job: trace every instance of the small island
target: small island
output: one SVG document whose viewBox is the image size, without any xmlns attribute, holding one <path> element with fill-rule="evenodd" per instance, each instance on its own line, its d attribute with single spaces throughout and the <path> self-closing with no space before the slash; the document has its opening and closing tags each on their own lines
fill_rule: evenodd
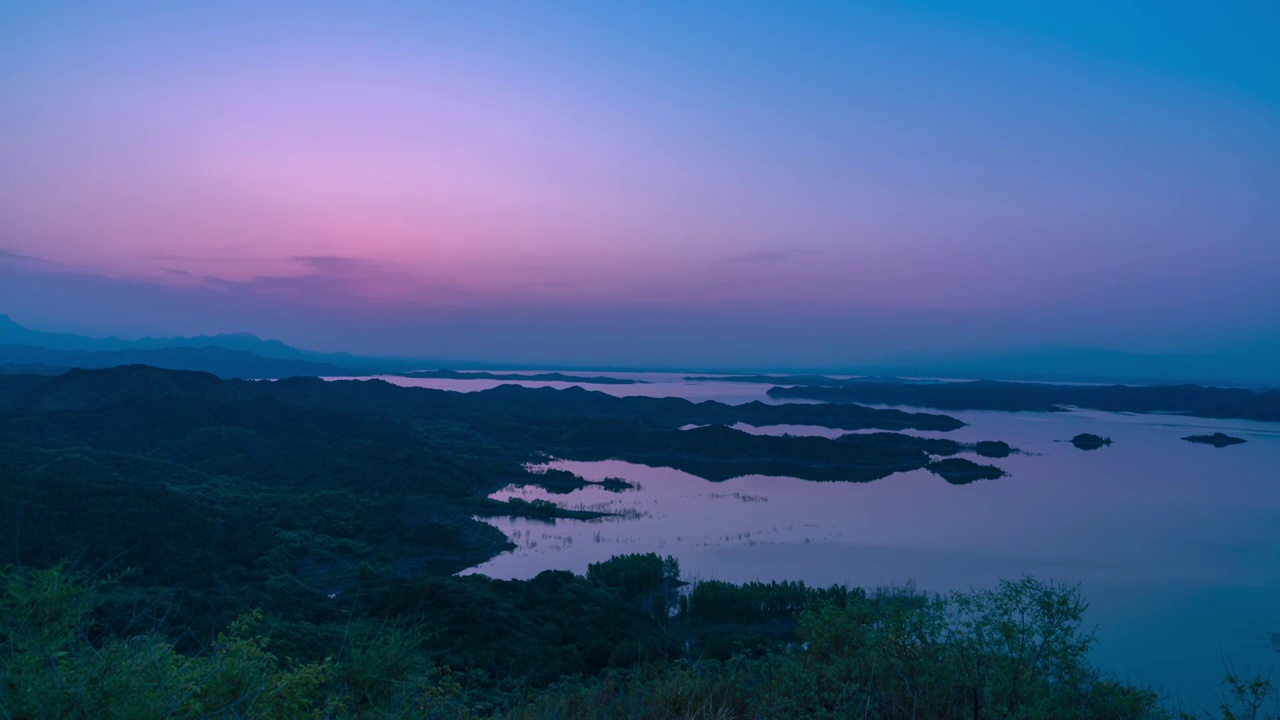
<svg viewBox="0 0 1280 720">
<path fill-rule="evenodd" d="M 511 498 L 504 502 L 491 499 L 475 500 L 463 505 L 476 515 L 489 517 L 498 516 L 517 517 L 552 521 L 556 519 L 595 520 L 611 516 L 615 513 L 568 509 L 546 500 L 538 499 L 529 501 L 519 498 Z"/>
<path fill-rule="evenodd" d="M 536 485 L 553 494 L 567 494 L 571 492 L 593 486 L 597 486 L 608 492 L 620 492 L 635 489 L 635 485 L 616 477 L 607 477 L 600 481 L 594 481 L 588 480 L 568 471 L 550 468 L 542 471 L 533 471 L 523 484 Z"/>
<path fill-rule="evenodd" d="M 1230 436 L 1220 432 L 1217 432 L 1211 435 L 1195 435 L 1187 436 L 1181 439 L 1193 443 L 1211 445 L 1218 448 L 1228 447 L 1227 446 L 1245 443 L 1245 439 Z"/>
<path fill-rule="evenodd" d="M 1088 433 L 1081 433 L 1072 438 L 1071 443 L 1077 448 L 1083 450 L 1095 450 L 1105 446 L 1111 445 L 1112 441 L 1110 437 L 1104 437 Z"/>
<path fill-rule="evenodd" d="M 594 485 L 597 485 L 606 491 L 618 493 L 637 489 L 636 485 L 621 478 L 615 477 L 607 477 L 598 482 L 590 482 Z"/>
<path fill-rule="evenodd" d="M 974 445 L 974 449 L 977 454 L 983 457 L 1000 459 L 1005 458 L 1016 452 L 1008 443 L 1001 441 L 979 441 Z"/>
<path fill-rule="evenodd" d="M 950 458 L 931 462 L 925 468 L 953 485 L 964 485 L 979 480 L 990 480 L 1002 478 L 1007 474 L 998 467 L 987 465 L 982 465 L 963 458 Z"/>
</svg>

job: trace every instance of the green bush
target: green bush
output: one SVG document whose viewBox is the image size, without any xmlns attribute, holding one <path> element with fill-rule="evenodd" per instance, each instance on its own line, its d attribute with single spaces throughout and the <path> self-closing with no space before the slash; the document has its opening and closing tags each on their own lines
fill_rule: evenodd
<svg viewBox="0 0 1280 720">
<path fill-rule="evenodd" d="M 485 579 L 437 579 L 433 593 L 454 592 L 461 607 L 492 606 L 471 619 L 429 635 L 422 620 L 354 614 L 338 626 L 275 625 L 261 611 L 246 612 L 199 650 L 184 651 L 154 628 L 119 636 L 97 620 L 120 586 L 113 578 L 96 580 L 61 565 L 41 570 L 9 567 L 0 572 L 0 718 L 251 718 L 258 719 L 431 718 L 696 719 L 847 718 L 966 720 L 1157 720 L 1171 718 L 1152 693 L 1098 672 L 1087 659 L 1094 635 L 1083 626 L 1084 601 L 1077 590 L 1025 577 L 984 590 L 936 596 L 905 590 L 868 593 L 832 589 L 797 595 L 795 587 L 704 584 L 744 614 L 741 623 L 793 612 L 795 633 L 786 641 L 723 652 L 724 659 L 670 659 L 669 641 L 687 629 L 674 617 L 663 634 L 654 632 L 653 617 L 639 613 L 631 626 L 590 625 L 585 636 L 571 633 L 575 610 L 612 597 L 618 618 L 630 611 L 622 594 L 634 568 L 650 568 L 653 559 L 633 555 L 596 572 L 596 580 L 623 578 L 620 590 L 600 595 L 594 582 L 565 573 L 545 573 L 534 581 L 502 583 Z M 1267 680 L 1227 676 L 1220 720 L 1275 720 L 1272 686 Z M 277 637 L 295 633 L 332 651 L 322 659 L 303 663 L 274 652 Z M 540 655 L 544 672 L 501 673 L 504 647 L 513 666 Z M 734 646 L 747 634 L 713 634 L 695 623 L 691 637 Z M 490 639 L 464 637 L 497 617 L 509 612 Z M 458 671 L 439 661 L 446 653 L 473 667 Z M 789 609 L 775 603 L 783 597 L 799 604 Z"/>
</svg>

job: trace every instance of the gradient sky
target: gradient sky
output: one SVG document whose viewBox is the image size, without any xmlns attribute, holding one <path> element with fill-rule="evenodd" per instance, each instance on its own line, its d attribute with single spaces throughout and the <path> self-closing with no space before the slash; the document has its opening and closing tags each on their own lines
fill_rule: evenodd
<svg viewBox="0 0 1280 720">
<path fill-rule="evenodd" d="M 0 311 L 36 327 L 129 335 L 249 331 L 317 349 L 543 362 L 837 365 L 899 351 L 1073 343 L 1145 350 L 1206 343 L 1280 329 L 1280 4 L 1273 2 L 603 2 L 119 3 L 0 3 Z"/>
</svg>

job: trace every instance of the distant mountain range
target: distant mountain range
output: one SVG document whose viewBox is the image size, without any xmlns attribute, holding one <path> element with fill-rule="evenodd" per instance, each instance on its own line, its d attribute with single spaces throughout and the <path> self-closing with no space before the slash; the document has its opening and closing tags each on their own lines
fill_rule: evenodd
<svg viewBox="0 0 1280 720">
<path fill-rule="evenodd" d="M 295 348 L 282 342 L 241 333 L 180 337 L 127 339 L 47 332 L 26 328 L 5 315 L 0 315 L 0 374 L 30 373 L 53 374 L 72 368 L 99 368 L 137 364 L 177 370 L 199 370 L 227 378 L 259 379 L 298 376 L 354 376 L 378 374 L 402 374 L 440 366 L 422 359 L 363 357 L 345 353 L 321 353 Z M 896 355 L 874 364 L 827 369 L 834 373 L 897 377 L 933 377 L 1054 382 L 1087 382 L 1143 384 L 1194 383 L 1229 386 L 1280 387 L 1280 333 L 1272 333 L 1230 347 L 1182 353 L 1146 354 L 1087 347 L 1045 346 L 1010 352 L 966 355 Z"/>
<path fill-rule="evenodd" d="M 216 347 L 228 350 L 248 352 L 266 358 L 321 361 L 338 364 L 351 360 L 358 361 L 365 360 L 345 353 L 318 353 L 297 349 L 277 340 L 263 339 L 248 333 L 238 333 L 181 337 L 122 339 L 114 337 L 96 338 L 73 334 L 47 332 L 26 328 L 5 315 L 0 314 L 0 345 L 26 345 L 66 351 L 110 351 Z"/>
<path fill-rule="evenodd" d="M 299 376 L 337 376 L 361 374 L 361 370 L 324 363 L 266 357 L 250 352 L 213 346 L 201 347 L 170 347 L 100 351 L 59 350 L 27 345 L 0 345 L 0 363 L 14 371 L 41 374 L 59 373 L 72 368 L 106 368 L 127 365 L 144 365 L 173 370 L 193 370 L 207 372 L 226 378 L 260 379 Z"/>
<path fill-rule="evenodd" d="M 166 369 L 203 371 L 225 378 L 259 379 L 298 376 L 343 376 L 402 371 L 417 367 L 408 361 L 383 361 L 344 354 L 314 353 L 294 348 L 276 340 L 265 340 L 246 333 L 190 337 L 123 339 L 113 337 L 95 338 L 72 334 L 45 332 L 26 328 L 5 315 L 0 315 L 0 373 L 57 374 L 72 368 L 102 368 L 126 365 L 147 365 Z"/>
</svg>

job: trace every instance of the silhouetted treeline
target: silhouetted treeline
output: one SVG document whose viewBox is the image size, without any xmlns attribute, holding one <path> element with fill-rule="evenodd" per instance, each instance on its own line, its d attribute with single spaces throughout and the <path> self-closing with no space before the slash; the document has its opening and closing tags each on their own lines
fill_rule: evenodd
<svg viewBox="0 0 1280 720">
<path fill-rule="evenodd" d="M 567 374 L 558 372 L 542 373 L 496 373 L 484 371 L 460 371 L 441 369 L 437 370 L 404 373 L 403 377 L 423 379 L 495 380 L 508 381 L 541 382 L 561 382 L 591 384 L 608 384 L 612 385 L 643 384 L 644 381 L 606 376 L 586 376 Z"/>
<path fill-rule="evenodd" d="M 1132 686 L 1094 667 L 1087 656 L 1094 640 L 1083 621 L 1085 602 L 1076 590 L 1024 578 L 989 589 L 936 596 L 910 591 L 815 590 L 793 583 L 735 585 L 709 582 L 697 585 L 674 616 L 639 611 L 635 604 L 649 592 L 661 592 L 675 565 L 653 555 L 636 555 L 593 566 L 593 578 L 549 571 L 526 583 L 447 577 L 366 582 L 369 600 L 350 597 L 345 618 L 317 625 L 290 623 L 262 610 L 248 610 L 198 642 L 177 644 L 161 622 L 146 615 L 127 578 L 95 577 L 60 565 L 50 568 L 9 567 L 0 572 L 0 708 L 7 717 L 232 717 L 250 719 L 311 718 L 707 718 L 934 718 L 941 720 L 1024 718 L 1107 720 L 1173 718 L 1150 690 Z M 1272 688 L 1265 680 L 1227 676 L 1222 719 L 1261 718 Z M 121 615 L 122 605 L 135 609 L 124 626 L 103 621 Z"/>
</svg>

